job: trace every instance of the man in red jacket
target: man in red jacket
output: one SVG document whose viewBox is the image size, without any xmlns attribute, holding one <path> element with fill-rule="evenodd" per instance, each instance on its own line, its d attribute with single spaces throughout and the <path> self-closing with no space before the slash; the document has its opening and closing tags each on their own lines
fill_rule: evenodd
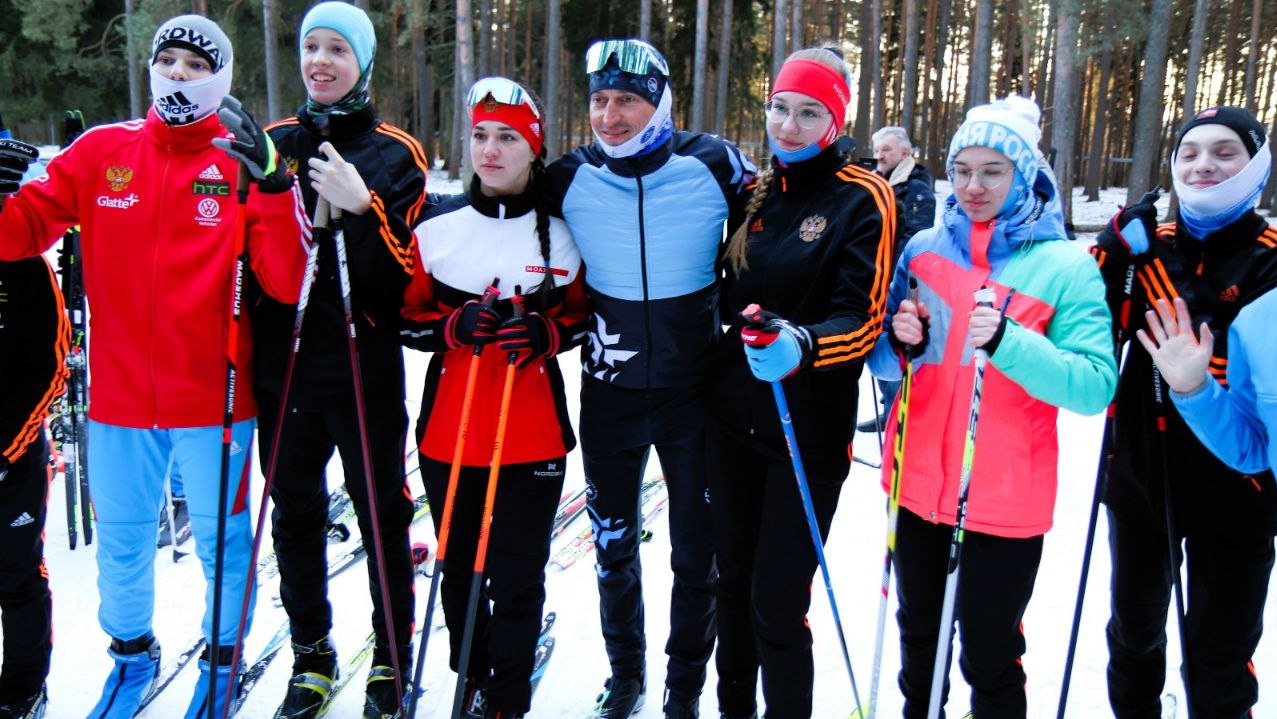
<svg viewBox="0 0 1277 719">
<path fill-rule="evenodd" d="M 155 522 L 162 500 L 164 475 L 171 461 L 184 479 L 197 553 L 210 586 L 204 597 L 210 608 L 216 552 L 227 345 L 232 331 L 232 284 L 237 213 L 243 212 L 249 262 L 264 291 L 283 303 L 297 302 L 310 230 L 291 176 L 278 166 L 270 140 L 230 95 L 232 45 L 215 22 L 191 14 L 171 19 L 156 30 L 151 55 L 152 107 L 145 119 L 92 128 L 49 164 L 47 175 L 8 197 L 0 213 L 0 259 L 7 260 L 42 254 L 70 225 L 81 224 L 85 283 L 93 313 L 88 467 L 97 520 L 101 626 L 112 638 L 109 653 L 117 663 L 90 718 L 132 717 L 149 692 L 159 669 L 159 645 L 153 633 Z M 248 560 L 252 541 L 247 503 L 249 463 L 256 410 L 250 390 L 251 333 L 241 332 L 236 359 L 242 389 L 235 393 L 226 524 L 218 658 L 201 657 L 202 673 L 186 717 L 202 716 L 211 671 L 223 688 L 233 674 L 230 662 L 242 597 L 253 574 Z M 22 143 L 0 141 L 0 192 L 5 192 L 4 173 L 34 150 Z M 241 162 L 256 184 L 245 205 L 236 205 L 237 170 Z M 218 106 L 235 133 L 232 139 L 217 117 Z M 211 632 L 211 610 L 205 610 L 204 632 Z M 226 692 L 217 691 L 218 713 Z"/>
</svg>

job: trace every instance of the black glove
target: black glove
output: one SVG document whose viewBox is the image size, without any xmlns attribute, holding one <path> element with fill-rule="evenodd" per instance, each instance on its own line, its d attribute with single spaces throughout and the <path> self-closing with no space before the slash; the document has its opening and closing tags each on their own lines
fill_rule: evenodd
<svg viewBox="0 0 1277 719">
<path fill-rule="evenodd" d="M 527 352 L 526 356 L 522 357 L 517 366 L 522 369 L 539 357 L 549 357 L 555 354 L 559 345 L 559 334 L 557 328 L 552 321 L 537 313 L 533 312 L 523 315 L 507 319 L 499 327 L 496 334 L 499 349 L 508 352 Z"/>
<path fill-rule="evenodd" d="M 17 192 L 28 167 L 38 159 L 38 151 L 35 146 L 19 141 L 11 139 L 0 139 L 0 195 L 5 195 Z"/>
<path fill-rule="evenodd" d="M 1121 209 L 1111 220 L 1111 228 L 1132 256 L 1138 256 L 1147 251 L 1151 240 L 1155 237 L 1158 212 L 1155 203 L 1160 197 L 1160 187 L 1155 187 L 1142 197 L 1137 204 Z"/>
<path fill-rule="evenodd" d="M 268 134 L 264 132 L 251 115 L 236 98 L 228 94 L 222 101 L 217 114 L 223 126 L 233 134 L 235 138 L 214 138 L 212 143 L 244 166 L 261 191 L 268 193 L 279 193 L 291 189 L 293 178 L 277 162 L 278 154 Z"/>
<path fill-rule="evenodd" d="M 448 318 L 445 325 L 445 339 L 449 346 L 454 348 L 463 345 L 485 346 L 496 340 L 496 331 L 501 319 L 496 311 L 489 305 L 477 300 L 470 300 L 454 311 Z"/>
</svg>

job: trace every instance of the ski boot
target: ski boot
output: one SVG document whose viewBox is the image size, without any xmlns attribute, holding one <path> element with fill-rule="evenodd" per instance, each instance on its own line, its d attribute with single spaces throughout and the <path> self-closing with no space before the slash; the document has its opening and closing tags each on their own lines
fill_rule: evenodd
<svg viewBox="0 0 1277 719">
<path fill-rule="evenodd" d="M 463 719 L 485 719 L 488 709 L 487 704 L 486 691 L 480 680 L 470 677 L 466 681 L 463 697 L 462 714 Z"/>
<path fill-rule="evenodd" d="M 174 496 L 172 500 L 173 512 L 173 523 L 177 526 L 176 537 L 176 545 L 182 545 L 190 538 L 191 534 L 189 511 L 186 498 Z M 161 512 L 159 529 L 157 541 L 157 548 L 164 548 L 174 543 L 174 533 L 169 523 L 167 508 L 163 508 Z"/>
<path fill-rule="evenodd" d="M 96 706 L 88 713 L 88 719 L 131 719 L 139 710 L 145 699 L 151 695 L 160 671 L 161 646 L 152 633 L 148 632 L 144 636 L 130 640 L 113 639 L 107 653 L 115 660 L 115 665 L 105 682 L 101 697 Z"/>
<path fill-rule="evenodd" d="M 482 719 L 523 719 L 526 715 L 522 713 L 513 713 L 495 709 L 489 709 L 482 714 Z"/>
<path fill-rule="evenodd" d="M 372 667 L 367 679 L 365 703 L 363 714 L 364 719 L 402 719 L 408 701 L 412 692 L 411 682 L 405 681 L 402 687 L 404 703 L 396 706 L 395 672 L 391 666 L 379 664 Z"/>
<path fill-rule="evenodd" d="M 283 702 L 275 714 L 273 719 L 312 719 L 320 715 L 329 703 L 333 686 L 339 674 L 336 654 L 329 635 L 312 644 L 291 643 L 295 657 L 292 676 Z"/>
<path fill-rule="evenodd" d="M 196 682 L 194 694 L 185 715 L 185 719 L 220 719 L 233 716 L 236 697 L 239 690 L 239 683 L 245 667 L 242 659 L 238 668 L 233 668 L 231 664 L 234 646 L 219 646 L 219 660 L 215 667 L 210 664 L 208 648 L 206 645 L 198 662 L 200 673 Z M 208 712 L 208 696 L 211 674 L 213 678 L 215 692 L 212 718 Z M 234 681 L 234 687 L 231 692 L 231 703 L 229 709 L 226 705 L 228 683 Z"/>
<path fill-rule="evenodd" d="M 46 716 L 47 704 L 47 685 L 43 685 L 38 693 L 29 697 L 0 704 L 0 719 L 42 719 Z"/>
<path fill-rule="evenodd" d="M 699 719 L 699 694 L 689 700 L 676 695 L 666 688 L 663 709 L 665 719 Z"/>
<path fill-rule="evenodd" d="M 597 704 L 593 715 L 594 719 L 624 719 L 638 712 L 643 705 L 645 697 L 645 682 L 643 678 L 626 678 L 613 676 L 606 680 L 604 690 L 597 698 Z"/>
</svg>

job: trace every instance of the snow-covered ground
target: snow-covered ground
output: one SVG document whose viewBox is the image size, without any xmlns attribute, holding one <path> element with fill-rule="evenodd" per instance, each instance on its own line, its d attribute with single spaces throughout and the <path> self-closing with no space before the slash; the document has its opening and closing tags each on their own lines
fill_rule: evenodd
<svg viewBox="0 0 1277 719">
<path fill-rule="evenodd" d="M 1102 419 L 1060 414 L 1060 479 L 1055 528 L 1048 534 L 1035 593 L 1026 618 L 1029 717 L 1054 717 L 1094 483 Z M 82 718 L 95 702 L 111 662 L 105 651 L 108 640 L 96 624 L 95 545 L 68 550 L 63 508 L 63 483 L 59 476 L 52 485 L 45 551 L 54 593 L 55 644 L 50 682 L 50 718 Z M 878 472 L 857 462 L 847 481 L 826 551 L 862 698 L 868 696 L 885 535 L 885 503 Z M 529 716 L 586 718 L 609 671 L 598 627 L 597 597 L 591 560 L 585 559 L 566 571 L 547 569 L 548 609 L 557 611 L 556 650 Z M 1106 701 L 1104 625 L 1107 619 L 1109 567 L 1102 514 L 1074 672 L 1068 717 L 1110 717 Z M 192 556 L 174 564 L 168 551 L 160 551 L 156 567 L 158 590 L 155 629 L 170 661 L 197 630 L 204 582 Z M 670 583 L 667 512 L 653 522 L 654 539 L 643 546 L 647 607 L 649 699 L 638 718 L 659 718 Z M 852 709 L 851 694 L 827 602 L 817 575 L 810 618 L 816 640 L 815 718 L 842 718 Z M 329 588 L 335 616 L 334 636 L 341 656 L 351 657 L 369 631 L 370 602 L 362 566 L 336 577 Z M 437 630 L 430 644 L 421 717 L 445 717 L 450 706 L 455 677 L 446 669 L 446 637 Z M 292 657 L 285 648 L 239 714 L 245 719 L 270 718 L 283 694 Z M 274 580 L 259 590 L 256 616 L 245 654 L 251 662 L 285 617 L 272 603 Z M 899 716 L 901 703 L 894 676 L 900 665 L 894 620 L 889 622 L 879 717 Z M 168 719 L 183 715 L 197 674 L 190 666 L 143 716 Z M 416 419 L 427 356 L 407 351 L 409 412 Z M 330 717 L 359 717 L 364 666 L 350 687 L 339 696 Z M 1267 636 L 1253 659 L 1261 678 L 1277 670 L 1277 638 Z M 968 692 L 955 663 L 949 716 L 960 716 L 967 710 Z M 1277 717 L 1277 683 L 1262 683 L 1256 717 Z M 561 358 L 570 402 L 576 406 L 578 393 L 577 354 Z M 704 717 L 717 716 L 713 662 L 701 706 Z M 565 491 L 581 488 L 583 480 L 578 450 L 571 455 Z M 875 436 L 857 435 L 856 455 L 876 461 L 879 454 Z M 860 417 L 871 416 L 870 381 L 866 373 L 861 382 Z M 413 525 L 413 540 L 435 544 L 428 520 Z M 1174 620 L 1168 622 L 1171 665 L 1178 666 L 1177 633 Z M 456 191 L 459 185 L 431 176 L 432 191 Z M 1277 627 L 1277 602 L 1268 601 L 1265 625 Z M 585 525 L 582 518 L 554 543 L 557 549 Z M 1167 676 L 1167 690 L 1183 695 L 1175 668 Z M 1122 203 L 1119 195 L 1106 210 L 1096 209 L 1097 225 Z M 417 586 L 418 602 L 424 602 L 429 580 L 421 578 Z M 409 479 L 414 492 L 421 492 L 419 477 Z M 261 486 L 261 475 L 255 475 L 255 498 Z M 329 476 L 340 477 L 335 464 Z"/>
</svg>

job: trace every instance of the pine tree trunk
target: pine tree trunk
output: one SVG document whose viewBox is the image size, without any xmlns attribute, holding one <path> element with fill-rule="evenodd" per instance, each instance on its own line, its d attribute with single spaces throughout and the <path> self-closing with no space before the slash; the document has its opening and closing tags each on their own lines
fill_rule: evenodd
<svg viewBox="0 0 1277 719">
<path fill-rule="evenodd" d="M 1263 9 L 1263 0 L 1253 0 L 1253 5 L 1249 38 L 1249 46 L 1247 58 L 1243 94 L 1243 102 L 1246 108 L 1253 112 L 1257 111 L 1258 106 L 1257 97 L 1257 87 L 1258 59 L 1261 40 L 1260 31 L 1261 20 Z"/>
<path fill-rule="evenodd" d="M 1196 110 L 1198 81 L 1201 67 L 1205 30 L 1209 12 L 1209 0 L 1195 0 L 1190 37 L 1190 46 L 1188 62 L 1186 68 L 1182 110 L 1182 116 L 1186 118 L 1194 114 Z"/>
<path fill-rule="evenodd" d="M 1066 225 L 1071 225 L 1071 204 L 1072 200 L 1075 114 L 1077 105 L 1077 81 L 1076 62 L 1079 19 L 1077 0 L 1060 0 L 1057 15 L 1057 40 L 1055 48 L 1055 60 L 1056 66 L 1054 92 L 1056 121 L 1053 125 L 1050 145 L 1056 151 L 1054 169 L 1059 187 L 1061 203 Z"/>
<path fill-rule="evenodd" d="M 492 74 L 491 54 L 492 50 L 492 24 L 493 0 L 479 0 L 478 17 L 478 39 L 475 53 L 477 66 L 477 72 L 476 77 L 485 77 Z"/>
<path fill-rule="evenodd" d="M 803 16 L 804 12 L 804 0 L 790 0 L 791 8 L 790 35 L 790 53 L 795 52 L 805 47 Z"/>
<path fill-rule="evenodd" d="M 1229 104 L 1230 97 L 1234 94 L 1235 86 L 1234 78 L 1238 52 L 1238 34 L 1240 22 L 1240 11 L 1243 0 L 1229 0 L 1229 13 L 1226 31 L 1224 60 L 1222 66 L 1225 70 L 1223 80 L 1220 84 L 1218 97 L 1215 104 L 1220 105 Z"/>
<path fill-rule="evenodd" d="M 125 67 L 128 78 L 129 102 L 129 116 L 135 118 L 142 116 L 142 99 L 139 74 L 138 61 L 139 60 L 133 37 L 133 19 L 135 12 L 135 0 L 125 0 L 125 26 L 126 30 Z"/>
<path fill-rule="evenodd" d="M 931 80 L 932 89 L 929 100 L 924 104 L 923 131 L 927 138 L 927 146 L 930 162 L 929 166 L 933 176 L 939 177 L 942 168 L 939 163 L 945 153 L 943 148 L 944 138 L 939 134 L 943 129 L 943 112 L 940 108 L 944 97 L 945 56 L 949 40 L 949 26 L 953 11 L 952 0 L 938 0 L 939 18 L 936 28 L 936 40 L 934 54 L 931 61 L 934 65 Z"/>
<path fill-rule="evenodd" d="M 559 153 L 560 144 L 559 105 L 561 34 L 561 0 L 546 0 L 546 37 L 545 61 L 541 96 L 545 105 L 544 114 L 544 129 L 545 145 L 548 157 L 556 157 Z"/>
<path fill-rule="evenodd" d="M 860 48 L 860 64 L 858 76 L 857 102 L 853 133 L 856 145 L 862 148 L 868 144 L 871 133 L 871 110 L 873 67 L 873 51 L 874 45 L 870 30 L 872 6 L 871 0 L 861 0 L 858 28 L 858 36 Z"/>
<path fill-rule="evenodd" d="M 651 4 L 652 0 L 639 0 L 640 17 L 639 26 L 639 38 L 646 40 L 650 40 L 651 30 Z"/>
<path fill-rule="evenodd" d="M 701 132 L 706 129 L 705 123 L 707 92 L 707 54 L 709 23 L 709 0 L 696 0 L 696 18 L 693 75 L 693 92 L 690 131 Z"/>
<path fill-rule="evenodd" d="M 1050 63 L 1056 26 L 1055 4 L 1051 2 L 1047 23 L 1045 27 L 1045 40 L 1040 46 L 1041 52 L 1036 79 L 1036 86 L 1033 99 L 1043 108 L 1045 114 L 1049 104 L 1046 99 L 1047 91 L 1047 81 L 1051 67 Z"/>
<path fill-rule="evenodd" d="M 734 0 L 722 0 L 721 18 L 722 22 L 720 31 L 718 61 L 716 84 L 716 93 L 714 131 L 723 136 L 727 136 L 727 110 L 733 23 L 732 20 Z"/>
<path fill-rule="evenodd" d="M 463 139 L 466 135 L 466 115 L 465 98 L 474 80 L 472 48 L 472 24 L 470 0 L 456 0 L 456 61 L 454 73 L 452 159 L 449 176 L 452 179 L 461 179 L 468 183 L 471 172 L 472 162 Z"/>
<path fill-rule="evenodd" d="M 1161 126 L 1163 94 L 1167 57 L 1168 32 L 1171 18 L 1172 0 L 1153 0 L 1149 18 L 1148 40 L 1146 45 L 1135 125 L 1131 172 L 1128 188 L 1126 204 L 1131 205 L 1136 203 L 1141 195 L 1153 185 L 1154 169 L 1156 165 Z"/>
<path fill-rule="evenodd" d="M 1090 149 L 1085 186 L 1085 191 L 1088 201 L 1098 201 L 1102 174 L 1104 138 L 1108 120 L 1107 113 L 1113 51 L 1110 43 L 1106 37 L 1105 45 L 1100 58 L 1100 74 L 1095 94 Z"/>
<path fill-rule="evenodd" d="M 902 114 L 902 125 L 911 138 L 915 137 L 915 113 L 917 101 L 920 10 L 918 0 L 904 0 L 904 31 L 904 52 Z"/>
<path fill-rule="evenodd" d="M 968 107 L 989 102 L 992 43 L 992 30 L 993 0 L 976 0 L 977 14 L 974 30 L 974 36 L 967 101 Z"/>
<path fill-rule="evenodd" d="M 1022 74 L 1022 82 L 1018 91 L 1022 96 L 1031 97 L 1031 72 L 1035 33 L 1034 21 L 1032 13 L 1024 13 L 1019 25 L 1020 31 L 1020 43 Z"/>
<path fill-rule="evenodd" d="M 278 43 L 277 32 L 277 8 L 275 0 L 262 0 L 263 32 L 263 62 L 265 74 L 265 86 L 267 116 L 272 121 L 281 118 L 278 77 L 278 71 L 276 53 Z"/>
<path fill-rule="evenodd" d="M 775 0 L 773 16 L 773 52 L 771 76 L 773 83 L 787 55 L 787 31 L 788 9 L 787 0 Z"/>
<path fill-rule="evenodd" d="M 875 130 L 884 126 L 885 99 L 884 94 L 886 83 L 883 70 L 882 53 L 883 29 L 882 25 L 883 7 L 883 0 L 872 0 L 872 11 L 870 31 L 870 38 L 872 43 L 871 62 L 871 80 L 873 87 L 873 104 L 872 127 Z"/>
</svg>

